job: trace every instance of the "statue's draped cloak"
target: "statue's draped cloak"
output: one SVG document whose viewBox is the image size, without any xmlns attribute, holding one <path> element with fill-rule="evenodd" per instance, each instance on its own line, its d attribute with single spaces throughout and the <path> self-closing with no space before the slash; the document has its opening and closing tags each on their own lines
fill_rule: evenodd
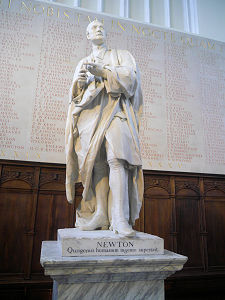
<svg viewBox="0 0 225 300">
<path fill-rule="evenodd" d="M 133 57 L 127 50 L 105 50 L 97 57 L 91 55 L 81 60 L 76 68 L 70 93 L 70 101 L 66 126 L 65 138 L 66 160 L 66 189 L 68 201 L 73 203 L 75 194 L 74 186 L 76 182 L 82 182 L 84 188 L 83 193 L 83 198 L 79 206 L 77 213 L 77 222 L 86 220 L 91 220 L 96 207 L 95 193 L 92 184 L 93 168 L 98 154 L 106 138 L 116 158 L 124 160 L 129 171 L 129 185 L 130 219 L 133 224 L 139 216 L 143 195 L 143 177 L 138 136 L 139 120 L 142 109 L 143 100 L 140 85 L 140 76 Z M 107 79 L 97 78 L 89 73 L 87 85 L 80 90 L 77 79 L 79 71 L 88 62 L 95 62 L 104 64 L 107 74 Z"/>
</svg>

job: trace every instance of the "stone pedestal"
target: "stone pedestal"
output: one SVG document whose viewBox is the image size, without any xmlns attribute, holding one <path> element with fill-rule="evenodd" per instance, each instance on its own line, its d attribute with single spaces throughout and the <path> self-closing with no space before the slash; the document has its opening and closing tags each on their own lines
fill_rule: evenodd
<svg viewBox="0 0 225 300">
<path fill-rule="evenodd" d="M 83 256 L 76 257 L 62 256 L 62 246 L 60 242 L 54 241 L 46 241 L 42 243 L 41 260 L 41 264 L 45 270 L 45 274 L 50 276 L 54 280 L 53 293 L 53 299 L 63 300 L 65 299 L 99 300 L 146 299 L 157 300 L 164 299 L 164 279 L 183 268 L 184 263 L 187 261 L 187 257 L 179 255 L 170 251 L 164 250 L 164 254 L 121 256 Z"/>
</svg>

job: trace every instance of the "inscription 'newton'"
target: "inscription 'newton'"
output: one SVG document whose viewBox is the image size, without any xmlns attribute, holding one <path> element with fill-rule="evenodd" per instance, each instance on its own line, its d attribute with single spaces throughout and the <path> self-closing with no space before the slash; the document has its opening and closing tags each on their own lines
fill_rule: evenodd
<svg viewBox="0 0 225 300">
<path fill-rule="evenodd" d="M 134 244 L 133 243 L 129 241 L 130 242 L 124 241 L 103 241 L 101 242 L 97 242 L 97 248 L 98 248 L 102 247 L 100 248 L 116 247 L 120 248 L 121 247 L 127 248 L 128 247 L 134 247 Z"/>
</svg>

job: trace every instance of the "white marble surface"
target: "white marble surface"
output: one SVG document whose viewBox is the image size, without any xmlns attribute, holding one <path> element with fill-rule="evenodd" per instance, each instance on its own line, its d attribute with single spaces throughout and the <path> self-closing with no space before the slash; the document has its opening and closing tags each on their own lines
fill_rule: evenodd
<svg viewBox="0 0 225 300">
<path fill-rule="evenodd" d="M 64 300 L 62 299 L 73 300 L 77 299 L 88 300 L 133 300 L 141 300 L 145 299 L 152 300 L 164 300 L 164 284 L 162 279 L 161 281 L 155 280 L 157 281 L 153 281 L 123 282 L 104 283 L 88 284 L 59 284 L 55 289 L 54 300 L 59 299 Z"/>
<path fill-rule="evenodd" d="M 135 237 L 127 238 L 123 238 L 113 232 L 109 230 L 82 231 L 77 228 L 67 228 L 63 229 L 58 229 L 58 239 L 59 245 L 62 251 L 62 256 L 85 256 L 124 255 L 163 254 L 164 252 L 164 240 L 156 236 L 141 232 L 136 232 Z"/>
<path fill-rule="evenodd" d="M 41 264 L 45 270 L 45 274 L 51 276 L 54 281 L 54 292 L 53 299 L 83 299 L 87 300 L 92 299 L 96 300 L 115 299 L 148 299 L 155 300 L 164 299 L 164 279 L 183 268 L 184 263 L 187 261 L 187 257 L 165 250 L 164 254 L 158 255 L 128 256 L 71 257 L 62 257 L 57 241 L 47 241 L 42 243 L 41 260 Z"/>
<path fill-rule="evenodd" d="M 144 188 L 139 138 L 139 121 L 142 113 L 143 101 L 140 78 L 138 67 L 132 55 L 128 50 L 112 49 L 107 46 L 105 25 L 98 20 L 94 20 L 87 26 L 86 35 L 91 44 L 90 54 L 80 60 L 75 70 L 69 96 L 69 105 L 65 133 L 66 177 L 66 194 L 68 202 L 73 203 L 75 198 L 75 182 L 81 182 L 83 187 L 82 199 L 77 209 L 75 227 L 89 231 L 101 228 L 110 229 L 124 237 L 134 236 L 135 232 L 132 228 L 138 218 L 142 203 Z"/>
<path fill-rule="evenodd" d="M 41 264 L 45 269 L 45 275 L 62 275 L 67 274 L 66 268 L 71 268 L 72 274 L 84 274 L 88 274 L 111 273 L 120 273 L 119 267 L 122 267 L 123 273 L 131 271 L 134 272 L 138 269 L 142 272 L 153 270 L 151 271 L 163 271 L 174 272 L 182 269 L 183 265 L 186 261 L 187 257 L 175 253 L 164 249 L 164 254 L 158 255 L 129 256 L 106 256 L 96 257 L 92 256 L 88 257 L 62 257 L 59 245 L 57 241 L 42 241 L 41 258 Z M 57 267 L 59 269 L 57 272 Z M 83 271 L 81 272 L 82 267 Z"/>
</svg>

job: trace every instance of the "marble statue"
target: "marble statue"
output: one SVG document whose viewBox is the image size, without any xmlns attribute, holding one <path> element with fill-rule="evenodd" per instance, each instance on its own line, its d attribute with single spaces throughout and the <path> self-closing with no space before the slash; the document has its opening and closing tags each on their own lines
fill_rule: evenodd
<svg viewBox="0 0 225 300">
<path fill-rule="evenodd" d="M 135 232 L 132 227 L 139 216 L 143 195 L 143 178 L 142 165 L 138 135 L 140 114 L 142 110 L 142 96 L 139 71 L 132 55 L 126 50 L 108 49 L 106 45 L 106 33 L 102 23 L 96 20 L 88 25 L 86 33 L 92 44 L 92 53 L 79 62 L 75 72 L 70 93 L 70 100 L 66 128 L 66 192 L 68 202 L 73 203 L 75 195 L 75 182 L 81 182 L 84 188 L 81 202 L 77 210 L 75 227 L 81 230 L 110 229 L 124 237 L 134 236 Z"/>
</svg>

